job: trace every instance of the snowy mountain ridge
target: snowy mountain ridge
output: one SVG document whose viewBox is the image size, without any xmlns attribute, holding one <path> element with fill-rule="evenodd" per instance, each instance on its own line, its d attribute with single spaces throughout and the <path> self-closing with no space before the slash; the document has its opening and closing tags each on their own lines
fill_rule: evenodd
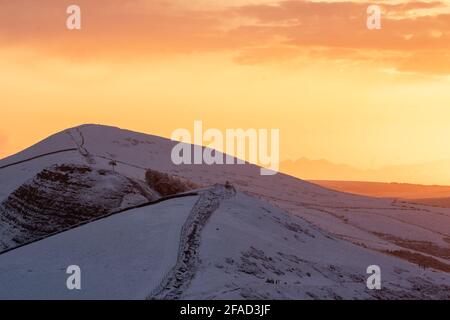
<svg viewBox="0 0 450 320">
<path fill-rule="evenodd" d="M 84 125 L 54 135 L 18 154 L 0 161 L 0 199 L 7 212 L 1 212 L 0 241 L 11 242 L 12 229 L 5 230 L 3 221 L 13 221 L 20 209 L 28 214 L 58 216 L 50 211 L 54 206 L 41 206 L 40 210 L 24 205 L 19 190 L 34 190 L 48 194 L 45 187 L 40 189 L 43 172 L 56 173 L 65 166 L 91 171 L 75 183 L 85 184 L 86 176 L 95 175 L 94 185 L 89 187 L 95 203 L 118 189 L 127 200 L 108 199 L 103 205 L 111 209 L 140 203 L 144 206 L 116 214 L 69 230 L 0 255 L 0 286 L 8 288 L 0 293 L 0 298 L 84 298 L 221 299 L 225 298 L 282 299 L 353 299 L 376 298 L 389 299 L 418 298 L 448 299 L 450 290 L 449 264 L 450 213 L 448 209 L 430 207 L 392 200 L 378 199 L 335 192 L 283 174 L 259 176 L 259 167 L 252 165 L 173 165 L 170 160 L 170 152 L 175 142 L 162 138 L 106 126 Z M 177 183 L 198 188 L 195 195 L 171 199 L 152 205 L 145 205 L 145 201 L 160 196 L 145 180 L 148 169 L 176 178 Z M 79 292 L 69 292 L 60 280 L 64 275 L 64 265 L 76 262 L 82 267 L 87 287 Z M 383 276 L 383 290 L 368 290 L 365 284 L 367 265 L 380 265 Z M 64 187 L 55 190 L 56 199 L 67 193 L 78 199 L 84 192 Z M 100 189 L 99 171 L 121 183 Z M 46 287 L 50 290 L 33 290 L 32 284 Z M 170 183 L 160 190 L 172 190 Z M 114 287 L 107 282 L 115 278 Z M 83 210 L 74 208 L 72 215 Z M 95 216 L 97 208 L 88 213 Z M 117 165 L 111 169 L 111 160 Z"/>
</svg>

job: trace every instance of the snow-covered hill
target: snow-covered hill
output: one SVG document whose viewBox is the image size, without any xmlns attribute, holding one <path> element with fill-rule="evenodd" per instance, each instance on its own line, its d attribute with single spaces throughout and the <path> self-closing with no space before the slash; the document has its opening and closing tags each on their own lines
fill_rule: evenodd
<svg viewBox="0 0 450 320">
<path fill-rule="evenodd" d="M 32 181 L 41 172 L 56 165 L 68 164 L 88 167 L 95 172 L 111 169 L 111 159 L 116 163 L 115 174 L 140 184 L 144 183 L 147 168 L 170 174 L 199 187 L 201 196 L 195 204 L 190 197 L 164 201 L 159 204 L 137 209 L 136 214 L 150 220 L 146 234 L 139 222 L 132 219 L 129 211 L 76 228 L 4 254 L 0 256 L 0 285 L 10 289 L 3 297 L 42 297 L 42 293 L 29 289 L 29 283 L 42 285 L 48 280 L 48 289 L 59 285 L 54 297 L 69 298 L 271 298 L 449 298 L 450 244 L 450 210 L 384 199 L 378 199 L 335 192 L 283 174 L 261 177 L 259 167 L 252 165 L 173 165 L 170 155 L 175 142 L 162 138 L 104 126 L 86 125 L 59 133 L 16 155 L 0 161 L 0 199 L 7 203 L 20 188 L 33 185 Z M 152 237 L 158 222 L 153 220 L 153 213 L 170 207 L 176 203 L 185 216 L 180 218 L 178 236 L 159 241 Z M 164 250 L 165 246 L 177 247 L 176 257 L 158 271 L 160 278 L 127 285 L 128 278 L 144 265 L 148 266 L 147 273 L 152 273 L 153 250 Z M 76 293 L 65 291 L 65 265 L 77 264 L 74 260 L 78 261 L 92 287 Z M 383 278 L 383 291 L 370 291 L 365 287 L 366 267 L 373 264 L 381 266 Z M 233 195 L 211 186 L 229 181 L 238 191 Z M 137 249 L 125 251 L 117 244 L 129 238 Z M 99 289 L 105 282 L 116 279 L 117 291 Z M 121 230 L 121 224 L 128 226 L 118 235 L 107 231 L 109 227 Z M 108 273 L 106 266 L 117 267 L 120 271 Z M 144 280 L 152 275 L 139 273 Z M 118 245 L 106 248 L 109 241 Z M 35 268 L 43 258 L 42 268 Z M 135 235 L 141 240 L 133 243 Z"/>
<path fill-rule="evenodd" d="M 192 207 L 198 198 L 194 196 L 180 199 L 175 199 L 148 207 L 128 211 L 96 221 L 0 255 L 0 299 L 143 299 L 161 282 L 168 270 L 176 263 L 181 229 Z M 81 269 L 81 290 L 69 291 L 66 286 L 66 268 L 71 265 L 78 265 Z"/>
<path fill-rule="evenodd" d="M 222 299 L 296 299 L 431 298 L 450 299 L 449 274 L 421 270 L 415 265 L 335 239 L 296 216 L 291 215 L 252 197 L 218 186 L 198 192 L 199 196 L 184 197 L 125 212 L 82 226 L 0 255 L 0 299 Z M 367 290 L 365 268 L 375 261 L 383 269 L 383 289 L 378 291 Z M 81 290 L 66 290 L 66 268 L 70 265 L 79 265 L 82 271 Z"/>
<path fill-rule="evenodd" d="M 52 166 L 41 171 L 32 179 L 26 182 L 8 196 L 5 200 L 0 203 L 0 252 L 46 236 L 86 221 L 129 207 L 156 200 L 161 196 L 144 183 L 111 171 L 101 169 L 97 170 L 85 165 L 63 164 Z"/>
</svg>

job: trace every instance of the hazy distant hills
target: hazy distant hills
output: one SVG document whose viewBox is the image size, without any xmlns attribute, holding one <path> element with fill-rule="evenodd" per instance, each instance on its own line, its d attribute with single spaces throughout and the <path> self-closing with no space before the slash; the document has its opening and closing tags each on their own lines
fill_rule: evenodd
<svg viewBox="0 0 450 320">
<path fill-rule="evenodd" d="M 314 183 L 330 189 L 357 194 L 378 197 L 389 198 L 412 199 L 425 199 L 436 198 L 438 199 L 450 197 L 450 186 L 424 185 L 400 183 L 365 182 L 359 181 L 315 180 L 309 180 Z"/>
<path fill-rule="evenodd" d="M 440 161 L 418 164 L 387 166 L 377 169 L 372 169 L 368 170 L 356 168 L 352 166 L 344 164 L 336 164 L 327 160 L 313 160 L 305 158 L 301 158 L 294 161 L 288 160 L 280 162 L 280 169 L 281 171 L 305 180 L 330 180 L 353 181 L 392 182 L 419 184 L 429 184 L 450 185 L 450 161 Z"/>
</svg>

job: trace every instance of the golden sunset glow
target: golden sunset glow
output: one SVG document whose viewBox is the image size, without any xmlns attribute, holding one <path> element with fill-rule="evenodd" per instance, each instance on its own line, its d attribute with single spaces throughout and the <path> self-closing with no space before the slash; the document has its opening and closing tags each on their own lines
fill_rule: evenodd
<svg viewBox="0 0 450 320">
<path fill-rule="evenodd" d="M 138 0 L 76 1 L 82 11 L 82 31 L 70 31 L 65 28 L 66 7 L 74 1 L 0 1 L 0 102 L 2 113 L 0 132 L 0 157 L 11 155 L 60 130 L 84 123 L 101 123 L 167 137 L 177 128 L 192 128 L 194 120 L 202 120 L 206 127 L 222 129 L 231 128 L 280 128 L 280 159 L 325 159 L 334 163 L 342 163 L 362 169 L 375 169 L 387 166 L 429 165 L 430 174 L 417 177 L 415 170 L 403 170 L 402 175 L 384 174 L 382 180 L 431 184 L 450 184 L 450 3 L 446 1 L 378 1 L 383 10 L 381 31 L 366 29 L 367 7 L 378 2 L 352 1 L 181 1 Z M 436 169 L 435 163 L 445 163 L 441 167 L 447 175 Z"/>
</svg>

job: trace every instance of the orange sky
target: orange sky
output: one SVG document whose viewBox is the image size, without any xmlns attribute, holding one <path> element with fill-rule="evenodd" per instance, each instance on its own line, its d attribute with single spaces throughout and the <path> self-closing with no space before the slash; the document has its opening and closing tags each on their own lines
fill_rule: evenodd
<svg viewBox="0 0 450 320">
<path fill-rule="evenodd" d="M 203 120 L 205 126 L 217 128 L 279 128 L 281 133 L 281 159 L 298 158 L 325 159 L 366 169 L 384 166 L 421 163 L 450 159 L 450 3 L 446 1 L 378 1 L 384 11 L 381 30 L 369 31 L 366 27 L 366 8 L 377 1 L 304 1 L 236 0 L 232 1 L 136 0 L 51 0 L 0 0 L 0 103 L 2 114 L 0 130 L 0 157 L 14 153 L 59 130 L 83 123 L 103 123 L 169 137 L 173 130 L 183 127 L 192 128 L 193 120 Z M 66 7 L 74 2 L 82 8 L 82 31 L 68 31 L 65 27 Z M 450 184 L 436 175 L 419 182 Z M 405 180 L 415 180 L 413 171 Z"/>
</svg>

